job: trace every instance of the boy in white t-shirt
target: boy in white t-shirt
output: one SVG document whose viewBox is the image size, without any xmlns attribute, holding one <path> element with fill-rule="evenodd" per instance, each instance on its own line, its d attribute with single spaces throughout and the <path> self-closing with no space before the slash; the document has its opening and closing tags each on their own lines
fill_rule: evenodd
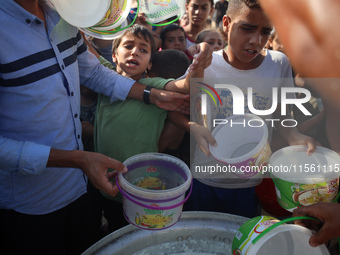
<svg viewBox="0 0 340 255">
<path fill-rule="evenodd" d="M 213 53 L 213 59 L 211 64 L 204 72 L 204 83 L 212 85 L 217 84 L 232 84 L 241 89 L 247 99 L 247 88 L 252 87 L 253 107 L 258 110 L 266 110 L 271 108 L 273 100 L 272 95 L 272 88 L 277 87 L 279 92 L 282 87 L 293 87 L 292 72 L 287 56 L 279 52 L 263 50 L 272 29 L 272 25 L 261 9 L 257 0 L 230 0 L 227 14 L 223 19 L 223 28 L 228 37 L 228 46 L 225 50 L 221 50 Z M 216 211 L 242 215 L 248 217 L 253 217 L 257 215 L 258 203 L 255 194 L 255 187 L 262 179 L 251 179 L 239 178 L 232 173 L 223 173 L 216 175 L 195 173 L 195 167 L 223 165 L 211 156 L 207 156 L 203 151 L 208 152 L 207 148 L 203 150 L 195 149 L 191 170 L 195 178 L 191 196 L 185 205 L 185 210 Z M 294 127 L 287 128 L 276 124 L 276 128 L 289 145 L 302 144 L 308 145 L 308 153 L 315 151 L 315 142 L 312 138 L 302 134 Z M 225 119 L 233 114 L 233 97 L 229 90 L 216 89 L 222 101 L 222 105 L 218 104 L 212 110 L 212 119 Z M 279 93 L 277 110 L 272 115 L 260 116 L 265 119 L 292 119 L 291 115 L 281 116 L 280 111 L 280 93 Z M 266 121 L 269 131 L 269 143 L 271 139 L 272 128 Z M 248 108 L 245 103 L 245 112 L 250 112 Z"/>
</svg>

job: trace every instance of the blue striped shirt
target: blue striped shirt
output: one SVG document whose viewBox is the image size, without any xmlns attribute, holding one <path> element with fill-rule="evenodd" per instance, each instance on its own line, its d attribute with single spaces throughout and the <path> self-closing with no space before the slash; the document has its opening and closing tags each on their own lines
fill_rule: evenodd
<svg viewBox="0 0 340 255">
<path fill-rule="evenodd" d="M 119 100 L 124 100 L 135 81 L 120 75 L 102 66 L 96 58 L 89 52 L 78 30 L 61 19 L 50 1 L 39 1 L 45 12 L 46 30 L 42 21 L 25 10 L 12 0 L 0 0 L 0 36 L 1 40 L 0 53 L 0 208 L 9 209 L 28 214 L 46 214 L 62 208 L 73 201 L 86 192 L 87 179 L 80 169 L 60 168 L 45 168 L 49 156 L 50 148 L 66 150 L 81 150 L 83 146 L 81 141 L 80 104 L 80 93 L 79 84 L 110 97 L 112 101 Z"/>
</svg>

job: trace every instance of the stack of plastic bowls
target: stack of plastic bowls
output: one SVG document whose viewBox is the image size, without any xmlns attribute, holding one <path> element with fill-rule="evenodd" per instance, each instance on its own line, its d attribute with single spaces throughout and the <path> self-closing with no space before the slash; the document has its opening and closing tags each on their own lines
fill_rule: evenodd
<svg viewBox="0 0 340 255">
<path fill-rule="evenodd" d="M 123 30 L 128 24 L 126 19 L 131 8 L 132 0 L 71 0 L 73 1 L 65 0 L 53 0 L 53 4 L 60 15 L 64 20 L 73 25 L 79 27 L 80 30 L 87 34 L 97 38 L 110 40 L 120 36 L 123 32 Z"/>
</svg>

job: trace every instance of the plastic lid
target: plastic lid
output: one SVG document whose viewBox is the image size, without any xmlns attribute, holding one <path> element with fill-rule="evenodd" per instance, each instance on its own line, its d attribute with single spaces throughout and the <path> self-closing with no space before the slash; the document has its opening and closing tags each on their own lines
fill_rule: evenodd
<svg viewBox="0 0 340 255">
<path fill-rule="evenodd" d="M 105 16 L 107 12 L 110 5 L 111 0 L 53 0 L 53 4 L 60 15 L 64 20 L 73 25 L 79 27 L 88 27 L 93 26 L 102 20 Z"/>
</svg>

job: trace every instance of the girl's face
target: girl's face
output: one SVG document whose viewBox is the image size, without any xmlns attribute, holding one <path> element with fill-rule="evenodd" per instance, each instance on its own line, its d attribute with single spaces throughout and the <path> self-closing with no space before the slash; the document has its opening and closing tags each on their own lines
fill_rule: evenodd
<svg viewBox="0 0 340 255">
<path fill-rule="evenodd" d="M 221 35 L 217 32 L 214 31 L 210 32 L 205 36 L 203 41 L 208 43 L 212 49 L 213 51 L 217 51 L 223 49 L 223 41 Z"/>
<path fill-rule="evenodd" d="M 188 13 L 189 17 L 189 24 L 191 24 L 197 26 L 205 26 L 207 20 L 209 15 L 211 14 L 213 10 L 211 6 L 211 4 L 209 0 L 191 0 L 186 6 L 186 12 Z"/>
<path fill-rule="evenodd" d="M 118 47 L 113 54 L 113 60 L 117 66 L 117 73 L 131 78 L 135 80 L 140 79 L 146 70 L 151 68 L 151 61 L 150 63 L 151 55 L 151 46 L 149 42 L 145 40 L 142 36 L 140 38 L 130 33 L 124 36 L 121 41 Z"/>
<path fill-rule="evenodd" d="M 168 32 L 164 41 L 163 46 L 164 49 L 175 49 L 184 52 L 186 51 L 186 45 L 187 47 L 185 33 L 180 29 L 176 29 L 178 30 Z"/>
</svg>

